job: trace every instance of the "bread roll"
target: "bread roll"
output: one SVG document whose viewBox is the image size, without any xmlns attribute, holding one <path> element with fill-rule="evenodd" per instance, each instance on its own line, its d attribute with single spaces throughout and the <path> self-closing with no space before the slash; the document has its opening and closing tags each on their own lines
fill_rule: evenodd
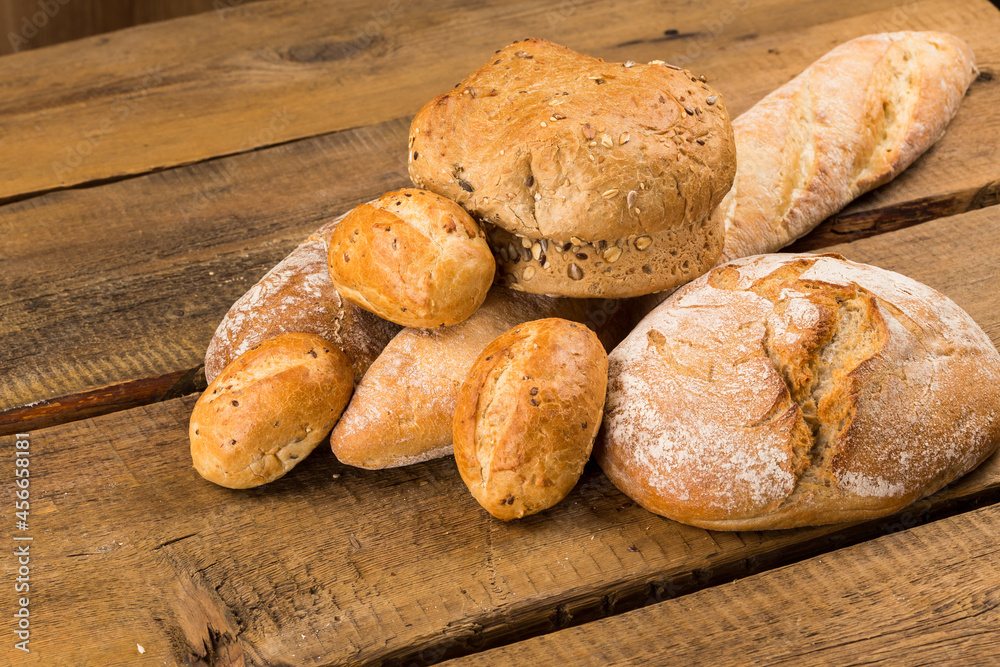
<svg viewBox="0 0 1000 667">
<path fill-rule="evenodd" d="M 776 251 L 803 235 L 858 196 L 893 179 L 940 138 L 977 73 L 972 52 L 961 38 L 939 32 L 899 32 L 863 36 L 836 47 L 791 81 L 771 93 L 734 121 L 738 168 L 734 185 L 714 215 L 725 227 L 725 245 L 719 264 L 734 258 Z"/>
<path fill-rule="evenodd" d="M 594 454 L 616 487 L 652 512 L 703 528 L 723 530 L 775 529 L 869 519 L 895 512 L 971 470 L 990 455 L 1000 443 L 1000 356 L 988 337 L 967 314 L 945 296 L 904 276 L 830 255 L 765 255 L 732 261 L 680 289 L 647 316 L 611 354 L 604 428 Z"/>
<path fill-rule="evenodd" d="M 270 338 L 243 354 L 221 372 L 197 401 L 190 420 L 189 434 L 194 467 L 203 477 L 219 485 L 231 488 L 250 488 L 278 479 L 303 459 L 327 436 L 347 404 L 353 389 L 353 374 L 350 361 L 335 345 L 314 335 L 291 333 Z"/>
<path fill-rule="evenodd" d="M 358 206 L 338 225 L 331 236 L 328 255 L 330 276 L 339 294 L 355 305 L 403 326 L 434 327 L 453 325 L 466 319 L 482 304 L 494 279 L 495 263 L 482 231 L 468 213 L 453 201 L 424 190 L 405 189 L 388 193 L 374 202 Z"/>
<path fill-rule="evenodd" d="M 334 344 L 351 360 L 355 378 L 359 380 L 384 347 L 401 328 L 348 302 L 340 296 L 330 279 L 327 257 L 327 246 L 330 235 L 344 216 L 342 215 L 324 225 L 280 262 L 233 304 L 221 322 L 208 346 L 205 359 L 205 371 L 208 382 L 212 382 L 220 372 L 241 354 L 268 338 L 285 333 L 312 333 Z"/>
<path fill-rule="evenodd" d="M 731 122 L 720 94 L 684 69 L 662 63 L 607 63 L 543 40 L 530 39 L 508 46 L 450 92 L 439 96 L 420 109 L 411 125 L 409 162 L 411 178 L 416 185 L 453 198 L 480 219 L 504 231 L 490 237 L 506 285 L 525 292 L 568 296 L 618 298 L 652 293 L 684 283 L 711 267 L 722 249 L 722 223 L 708 217 L 730 187 L 736 167 Z"/>
<path fill-rule="evenodd" d="M 607 349 L 612 349 L 639 320 L 632 301 L 560 299 L 514 292 L 502 287 L 493 287 L 483 306 L 467 320 L 457 325 L 433 330 L 413 328 L 404 329 L 390 342 L 359 384 L 351 402 L 331 435 L 331 447 L 341 462 L 364 468 L 383 468 L 407 465 L 452 454 L 452 421 L 459 389 L 476 359 L 486 346 L 504 332 L 526 321 L 549 317 L 559 317 L 584 323 L 595 330 Z"/>
<path fill-rule="evenodd" d="M 583 325 L 552 317 L 519 325 L 490 343 L 475 362 L 458 395 L 453 425 L 455 459 L 462 478 L 477 501 L 496 518 L 509 520 L 536 513 L 557 504 L 573 489 L 589 457 L 602 415 L 607 381 L 608 358 L 597 336 Z"/>
</svg>

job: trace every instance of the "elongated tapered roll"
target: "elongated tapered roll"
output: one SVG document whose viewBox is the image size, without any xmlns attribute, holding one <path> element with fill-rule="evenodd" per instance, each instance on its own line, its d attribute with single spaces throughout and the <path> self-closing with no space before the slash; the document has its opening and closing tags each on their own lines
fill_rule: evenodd
<svg viewBox="0 0 1000 667">
<path fill-rule="evenodd" d="M 735 258 L 772 252 L 792 242 L 860 195 L 891 180 L 941 138 L 977 72 L 971 50 L 961 38 L 939 32 L 898 32 L 863 36 L 836 47 L 787 84 L 779 88 L 737 118 L 733 123 L 737 152 L 737 173 L 733 186 L 714 214 L 725 219 L 725 244 L 720 264 Z"/>
</svg>

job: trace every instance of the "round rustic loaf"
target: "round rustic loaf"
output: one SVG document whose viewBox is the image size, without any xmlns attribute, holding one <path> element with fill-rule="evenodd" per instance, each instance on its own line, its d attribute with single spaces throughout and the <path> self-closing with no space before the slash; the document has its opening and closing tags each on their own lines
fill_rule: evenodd
<svg viewBox="0 0 1000 667">
<path fill-rule="evenodd" d="M 374 202 L 357 206 L 334 230 L 329 243 L 328 259 L 331 281 L 345 300 L 400 325 L 430 328 L 455 324 L 468 318 L 483 302 L 495 276 L 495 264 L 483 232 L 467 212 L 454 202 L 434 193 L 416 189 L 402 189 L 384 195 Z"/>
<path fill-rule="evenodd" d="M 459 392 L 453 422 L 454 455 L 462 478 L 478 502 L 497 519 L 509 520 L 542 511 L 558 503 L 573 489 L 589 457 L 600 425 L 607 384 L 607 354 L 597 336 L 585 326 L 555 317 L 524 323 L 497 337 L 478 357 Z"/>
<path fill-rule="evenodd" d="M 605 62 L 543 40 L 531 39 L 509 45 L 455 88 L 425 105 L 412 120 L 409 142 L 409 168 L 413 183 L 452 198 L 484 222 L 503 231 L 490 237 L 502 276 L 510 287 L 528 292 L 580 297 L 629 297 L 665 290 L 691 280 L 712 266 L 722 251 L 722 222 L 709 217 L 731 186 L 737 166 L 731 122 L 720 94 L 686 70 L 657 61 L 647 64 Z"/>
<path fill-rule="evenodd" d="M 330 342 L 311 334 L 288 333 L 269 338 L 241 355 L 221 372 L 198 399 L 191 416 L 189 430 L 191 453 L 195 468 L 205 479 L 229 488 L 250 488 L 278 479 L 308 455 L 329 433 L 349 401 L 353 388 L 353 371 L 349 358 Z"/>
<path fill-rule="evenodd" d="M 892 513 L 963 475 L 987 458 L 1000 444 L 1000 355 L 985 333 L 955 303 L 929 287 L 895 273 L 828 255 L 759 255 L 723 265 L 676 292 L 648 315 L 610 355 L 609 389 L 602 433 L 594 453 L 614 485 L 650 511 L 703 528 L 729 530 L 777 529 L 867 519 Z"/>
</svg>

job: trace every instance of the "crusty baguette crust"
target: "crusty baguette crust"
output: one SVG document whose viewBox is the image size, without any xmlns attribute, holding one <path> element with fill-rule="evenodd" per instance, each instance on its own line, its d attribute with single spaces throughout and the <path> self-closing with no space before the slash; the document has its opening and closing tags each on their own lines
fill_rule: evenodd
<svg viewBox="0 0 1000 667">
<path fill-rule="evenodd" d="M 935 143 L 943 134 L 977 72 L 971 50 L 961 38 L 938 32 L 898 32 L 863 36 L 836 47 L 787 84 L 780 87 L 737 118 L 733 123 L 737 150 L 737 172 L 733 187 L 714 213 L 725 225 L 725 245 L 719 264 L 735 258 L 776 251 L 813 229 L 817 224 L 860 195 L 891 180 Z"/>
<path fill-rule="evenodd" d="M 330 236 L 345 214 L 325 224 L 302 243 L 235 302 L 219 325 L 207 349 L 205 360 L 206 379 L 211 383 L 221 371 L 241 354 L 264 340 L 283 333 L 312 333 L 335 344 L 347 355 L 353 366 L 355 381 L 359 380 L 384 347 L 401 328 L 342 299 L 331 281 L 328 268 L 327 249 Z"/>
<path fill-rule="evenodd" d="M 609 389 L 603 429 L 594 454 L 613 484 L 652 512 L 708 529 L 733 530 L 778 529 L 873 518 L 895 512 L 973 469 L 1000 445 L 1000 354 L 982 329 L 952 301 L 930 288 L 901 275 L 829 255 L 763 255 L 729 262 L 677 291 L 654 311 L 610 354 Z"/>
<path fill-rule="evenodd" d="M 480 505 L 496 518 L 510 520 L 543 511 L 561 501 L 575 486 L 588 460 L 600 425 L 606 393 L 608 362 L 605 350 L 595 334 L 585 326 L 562 319 L 550 318 L 523 323 L 496 338 L 481 352 L 459 391 L 453 422 L 454 455 L 462 479 Z"/>
</svg>

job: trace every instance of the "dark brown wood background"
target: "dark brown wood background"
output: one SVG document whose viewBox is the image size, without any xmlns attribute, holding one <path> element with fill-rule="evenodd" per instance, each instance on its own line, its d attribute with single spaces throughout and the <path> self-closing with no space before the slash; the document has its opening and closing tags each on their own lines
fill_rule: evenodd
<svg viewBox="0 0 1000 667">
<path fill-rule="evenodd" d="M 802 250 L 823 248 L 910 275 L 953 297 L 1000 343 L 1000 12 L 985 1 L 714 0 L 702 3 L 507 0 L 474 4 L 450 0 L 260 0 L 227 10 L 180 17 L 0 57 L 0 394 L 0 435 L 29 431 L 32 450 L 32 654 L 11 652 L 12 595 L 0 596 L 1 664 L 60 665 L 253 665 L 428 664 L 463 655 L 482 664 L 841 663 L 862 646 L 873 662 L 996 664 L 996 576 L 1000 456 L 936 495 L 881 521 L 778 532 L 711 532 L 677 524 L 635 507 L 592 465 L 568 499 L 545 513 L 509 525 L 494 521 L 473 502 L 449 458 L 384 472 L 342 466 L 324 445 L 280 481 L 249 493 L 222 489 L 202 480 L 191 467 L 186 432 L 205 347 L 228 306 L 298 242 L 334 214 L 406 182 L 405 149 L 409 119 L 422 103 L 451 86 L 505 43 L 536 34 L 611 60 L 674 60 L 708 76 L 738 114 L 837 44 L 872 31 L 937 28 L 969 40 L 982 72 L 942 140 L 893 183 L 859 199 L 795 245 Z M 0 485 L 13 478 L 13 436 L 0 436 Z M 6 589 L 18 567 L 4 546 L 0 571 Z M 15 525 L 10 495 L 2 495 L 0 526 Z"/>
<path fill-rule="evenodd" d="M 231 8 L 258 0 L 4 0 L 0 5 L 0 55 L 47 46 L 85 37 L 109 32 L 132 26 L 204 12 L 223 13 Z"/>
</svg>

